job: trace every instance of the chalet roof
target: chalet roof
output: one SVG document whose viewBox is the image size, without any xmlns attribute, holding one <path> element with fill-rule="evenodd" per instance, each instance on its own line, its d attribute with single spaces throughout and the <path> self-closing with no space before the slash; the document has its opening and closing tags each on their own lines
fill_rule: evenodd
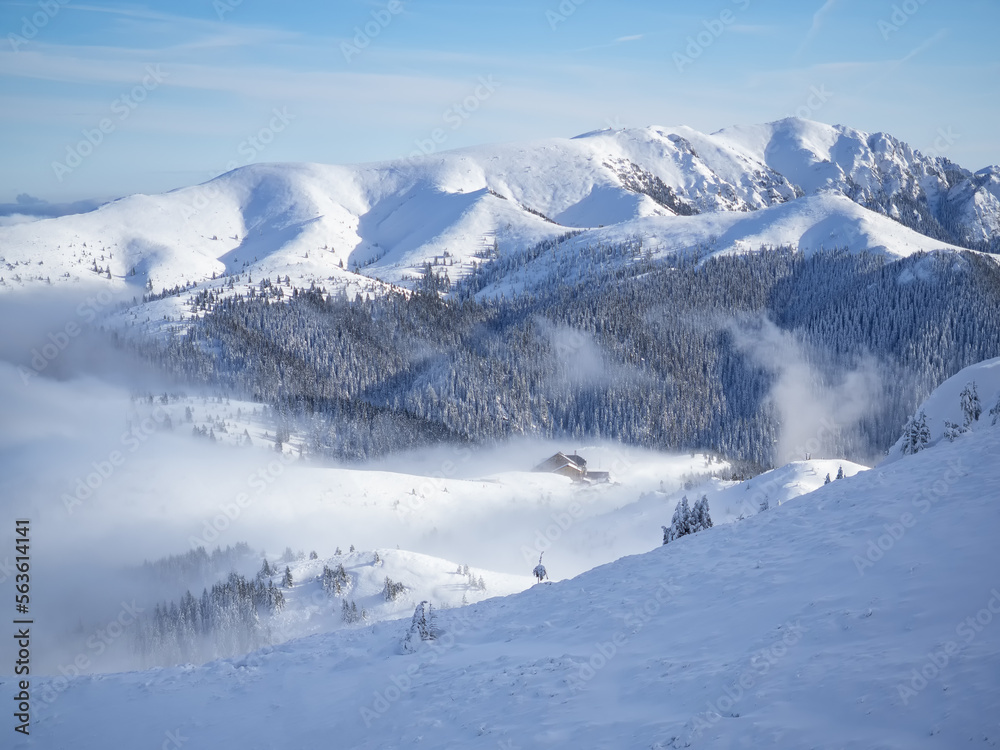
<svg viewBox="0 0 1000 750">
<path fill-rule="evenodd" d="M 576 454 L 568 455 L 558 451 L 557 453 L 536 466 L 532 471 L 543 472 L 555 472 L 568 466 L 581 472 L 586 472 L 586 460 Z"/>
</svg>

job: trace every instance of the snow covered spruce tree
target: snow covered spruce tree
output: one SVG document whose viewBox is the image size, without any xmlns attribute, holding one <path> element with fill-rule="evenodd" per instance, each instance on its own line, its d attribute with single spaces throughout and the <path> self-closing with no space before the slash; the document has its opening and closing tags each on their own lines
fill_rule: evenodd
<svg viewBox="0 0 1000 750">
<path fill-rule="evenodd" d="M 338 564 L 336 568 L 332 569 L 328 566 L 325 566 L 320 577 L 322 587 L 329 596 L 339 595 L 350 586 L 350 580 L 342 564 Z"/>
<path fill-rule="evenodd" d="M 692 519 L 689 523 L 690 534 L 714 527 L 710 515 L 707 495 L 703 495 L 701 499 L 696 502 L 692 511 Z"/>
<path fill-rule="evenodd" d="M 675 509 L 670 528 L 663 526 L 663 545 L 682 537 L 714 526 L 710 517 L 707 495 L 703 495 L 701 499 L 695 502 L 694 508 L 689 506 L 688 498 L 684 496 Z"/>
<path fill-rule="evenodd" d="M 926 447 L 930 441 L 930 433 L 927 423 L 926 415 L 922 410 L 909 419 L 904 427 L 903 436 L 903 441 L 901 450 L 904 455 L 913 455 Z"/>
<path fill-rule="evenodd" d="M 425 600 L 420 602 L 415 609 L 408 632 L 402 643 L 402 650 L 406 653 L 412 653 L 416 651 L 420 643 L 435 640 L 439 633 L 436 622 L 436 614 L 430 602 Z"/>
<path fill-rule="evenodd" d="M 1000 418 L 1000 395 L 999 393 L 995 405 L 991 408 L 990 413 L 991 417 L 992 415 L 992 420 L 991 424 L 995 426 Z"/>
<path fill-rule="evenodd" d="M 396 582 L 387 576 L 385 576 L 384 587 L 382 592 L 383 596 L 386 601 L 395 601 L 400 595 L 406 591 L 406 586 L 400 582 Z"/>
<path fill-rule="evenodd" d="M 962 409 L 964 417 L 964 425 L 965 429 L 969 429 L 974 422 L 977 422 L 982 412 L 982 406 L 978 395 L 975 380 L 966 385 L 960 395 Z"/>
</svg>

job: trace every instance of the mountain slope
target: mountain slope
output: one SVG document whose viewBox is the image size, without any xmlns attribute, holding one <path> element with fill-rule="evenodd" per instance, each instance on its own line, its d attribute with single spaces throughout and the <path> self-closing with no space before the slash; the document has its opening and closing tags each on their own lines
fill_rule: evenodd
<svg viewBox="0 0 1000 750">
<path fill-rule="evenodd" d="M 825 191 L 836 191 L 864 206 L 885 214 L 905 225 L 932 237 L 975 249 L 997 248 L 1000 211 L 1000 182 L 995 166 L 974 174 L 943 158 L 925 156 L 893 136 L 883 133 L 869 134 L 853 129 L 791 118 L 763 125 L 730 127 L 712 135 L 715 139 L 745 153 L 749 159 L 763 162 L 809 194 Z"/>
<path fill-rule="evenodd" d="M 581 242 L 601 242 L 607 235 L 640 236 L 667 250 L 711 245 L 714 252 L 757 248 L 761 243 L 815 248 L 848 245 L 852 250 L 875 249 L 895 255 L 962 244 L 985 249 L 1000 233 L 1000 180 L 995 169 L 973 174 L 942 159 L 924 157 L 890 136 L 792 119 L 706 135 L 685 127 L 600 131 L 575 138 L 469 148 L 412 159 L 346 167 L 311 164 L 260 164 L 241 168 L 204 184 L 161 195 L 126 197 L 89 213 L 0 228 L 0 289 L 89 281 L 132 294 L 203 283 L 210 287 L 249 286 L 262 277 L 291 276 L 300 287 L 314 282 L 374 293 L 387 287 L 375 280 L 412 287 L 430 266 L 454 283 L 478 264 L 577 229 Z M 848 197 L 853 203 L 818 194 L 830 192 Z"/>
<path fill-rule="evenodd" d="M 986 430 L 1000 421 L 1000 358 L 985 361 L 965 368 L 938 386 L 920 406 L 917 413 L 925 414 L 930 445 L 949 440 L 946 436 L 948 422 L 954 425 L 964 433 L 954 439 L 962 440 L 966 431 Z M 979 401 L 981 413 L 978 419 L 968 423 L 963 408 L 962 394 L 967 389 L 974 389 Z M 900 437 L 890 450 L 884 463 L 891 463 L 903 457 L 902 449 L 904 438 Z"/>
<path fill-rule="evenodd" d="M 31 741 L 15 740 L 15 746 L 150 747 L 180 736 L 185 747 L 315 746 L 321 742 L 349 748 L 438 747 L 683 747 L 950 748 L 968 745 L 990 747 L 1000 741 L 996 720 L 1000 645 L 995 499 L 1000 491 L 1000 474 L 993 458 L 1000 447 L 1000 430 L 990 428 L 878 469 L 839 481 L 739 524 L 716 528 L 561 582 L 438 616 L 439 637 L 411 656 L 400 653 L 408 621 L 304 639 L 242 659 L 184 668 L 71 680 L 34 726 Z M 52 683 L 39 679 L 34 690 L 41 695 Z"/>
</svg>

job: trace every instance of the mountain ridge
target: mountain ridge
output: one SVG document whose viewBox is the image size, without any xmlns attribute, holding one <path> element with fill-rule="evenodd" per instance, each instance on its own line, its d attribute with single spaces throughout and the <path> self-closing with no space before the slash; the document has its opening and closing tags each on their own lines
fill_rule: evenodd
<svg viewBox="0 0 1000 750">
<path fill-rule="evenodd" d="M 290 274 L 303 286 L 313 283 L 376 294 L 388 284 L 413 288 L 431 267 L 453 283 L 494 256 L 556 238 L 567 231 L 582 231 L 582 242 L 638 236 L 670 251 L 700 244 L 714 252 L 757 250 L 761 244 L 801 246 L 807 250 L 844 246 L 901 255 L 937 249 L 991 249 L 1000 236 L 1000 168 L 988 167 L 975 174 L 939 157 L 925 157 L 894 137 L 792 118 L 758 126 L 734 126 L 706 135 L 685 127 L 598 131 L 573 138 L 464 148 L 416 158 L 348 166 L 309 164 L 256 164 L 238 168 L 208 182 L 158 195 L 130 195 L 87 213 L 0 228 L 2 290 L 92 280 L 125 292 L 157 291 L 213 281 Z M 829 194 L 844 196 L 862 210 L 834 202 L 815 213 L 812 226 L 785 226 L 775 208 Z M 759 214 L 772 231 L 717 236 L 724 217 Z M 706 215 L 714 217 L 697 230 L 678 248 L 677 226 Z M 837 236 L 840 224 L 874 227 Z"/>
</svg>

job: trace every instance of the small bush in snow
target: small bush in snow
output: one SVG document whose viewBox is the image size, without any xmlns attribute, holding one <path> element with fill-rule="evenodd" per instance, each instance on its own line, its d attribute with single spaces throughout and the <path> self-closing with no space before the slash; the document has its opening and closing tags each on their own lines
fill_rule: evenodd
<svg viewBox="0 0 1000 750">
<path fill-rule="evenodd" d="M 944 435 L 951 443 L 960 435 L 967 431 L 956 423 L 949 421 L 945 421 L 945 428 Z"/>
</svg>

